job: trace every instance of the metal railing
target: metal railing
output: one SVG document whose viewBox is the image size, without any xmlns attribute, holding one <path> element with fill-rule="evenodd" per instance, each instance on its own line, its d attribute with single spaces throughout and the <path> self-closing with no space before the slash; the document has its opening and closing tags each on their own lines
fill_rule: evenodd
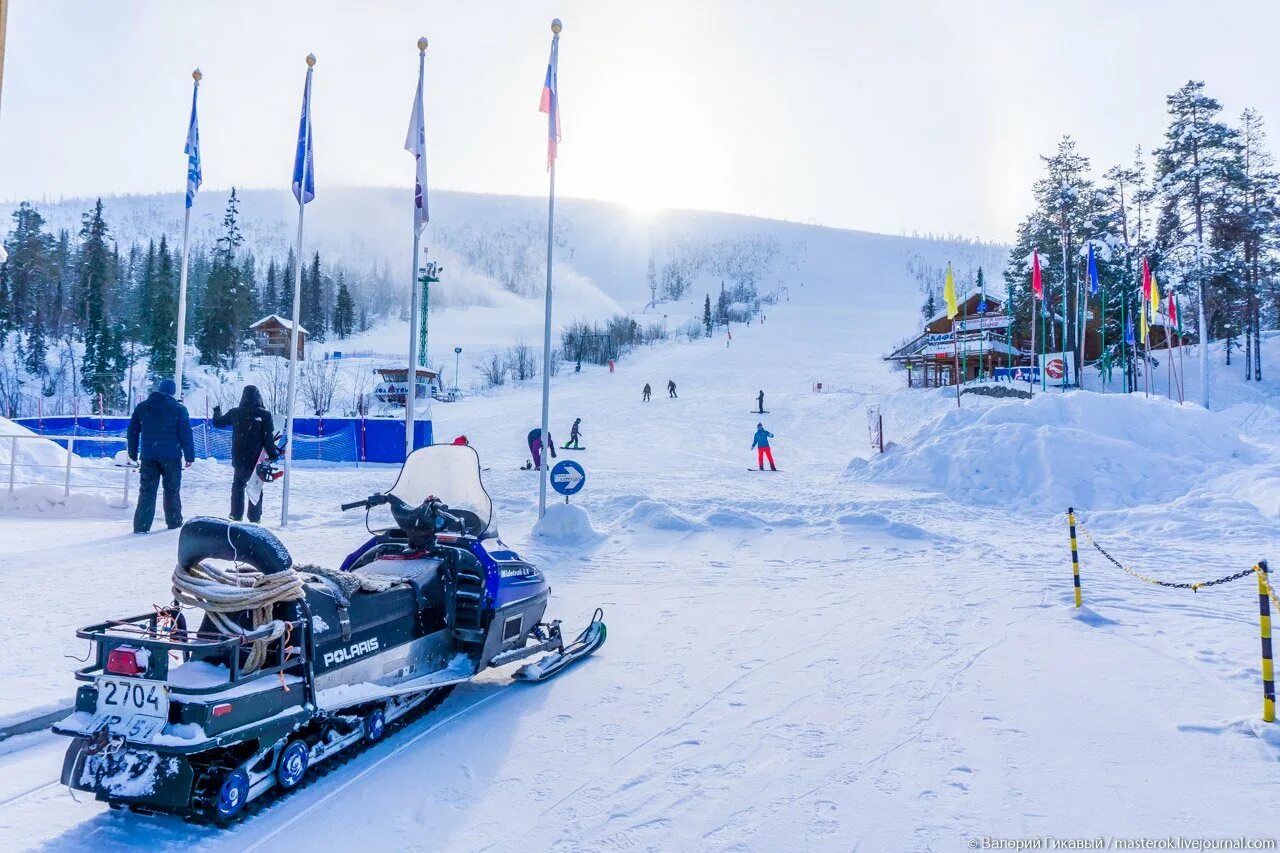
<svg viewBox="0 0 1280 853">
<path fill-rule="evenodd" d="M 122 495 L 124 508 L 129 506 L 132 473 L 137 469 L 133 464 L 113 468 L 102 465 L 76 464 L 85 460 L 75 455 L 74 448 L 77 443 L 92 442 L 120 442 L 121 438 L 78 435 L 10 435 L 0 437 L 0 441 L 9 444 L 8 479 L 8 493 L 13 494 L 18 486 L 57 485 L 56 480 L 17 480 L 18 468 L 49 469 L 60 471 L 64 497 L 71 495 L 73 471 L 86 470 L 109 476 L 114 471 L 123 471 Z M 65 461 L 58 463 L 19 461 L 19 442 L 32 440 L 54 441 L 65 450 Z M 76 484 L 77 489 L 113 492 L 121 487 L 97 482 L 81 482 Z"/>
</svg>

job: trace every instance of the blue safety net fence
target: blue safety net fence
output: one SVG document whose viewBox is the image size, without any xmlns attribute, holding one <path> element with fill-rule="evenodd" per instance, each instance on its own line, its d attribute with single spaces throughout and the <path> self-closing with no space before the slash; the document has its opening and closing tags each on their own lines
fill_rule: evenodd
<svg viewBox="0 0 1280 853">
<path fill-rule="evenodd" d="M 405 455 L 405 434 L 403 421 L 390 419 L 314 418 L 294 418 L 293 460 L 333 464 L 369 462 L 402 463 Z M 126 433 L 129 419 L 118 417 L 93 418 L 48 417 L 16 419 L 16 423 L 40 435 L 110 438 L 110 441 L 69 442 L 64 439 L 55 439 L 62 447 L 72 442 L 75 455 L 88 458 L 112 457 L 127 448 Z M 232 430 L 215 428 L 206 419 L 192 419 L 196 457 L 230 460 Z M 415 447 L 432 444 L 432 426 L 430 421 L 418 421 L 415 432 Z"/>
</svg>

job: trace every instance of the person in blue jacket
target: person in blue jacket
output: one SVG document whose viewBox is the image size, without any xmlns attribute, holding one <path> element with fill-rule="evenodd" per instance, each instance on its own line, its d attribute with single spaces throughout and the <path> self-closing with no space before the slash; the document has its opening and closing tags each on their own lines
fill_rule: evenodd
<svg viewBox="0 0 1280 853">
<path fill-rule="evenodd" d="M 154 519 L 158 487 L 163 483 L 163 507 L 167 528 L 179 528 L 183 522 L 180 492 L 184 457 L 186 467 L 190 467 L 195 459 L 193 438 L 188 409 L 176 399 L 176 383 L 171 379 L 162 379 L 148 398 L 136 405 L 127 430 L 127 450 L 130 460 L 139 463 L 140 486 L 133 524 L 134 533 L 149 533 Z"/>
<path fill-rule="evenodd" d="M 762 423 L 758 423 L 754 436 L 752 448 L 757 450 L 759 470 L 763 471 L 765 459 L 768 459 L 770 470 L 777 471 L 769 442 L 769 439 L 774 436 L 763 427 Z"/>
</svg>

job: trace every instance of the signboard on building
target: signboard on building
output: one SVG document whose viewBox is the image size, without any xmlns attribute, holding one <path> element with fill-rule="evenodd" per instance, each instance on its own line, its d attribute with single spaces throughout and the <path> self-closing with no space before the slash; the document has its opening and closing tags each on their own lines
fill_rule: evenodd
<svg viewBox="0 0 1280 853">
<path fill-rule="evenodd" d="M 1075 381 L 1073 374 L 1073 353 L 1047 353 L 1038 356 L 1041 370 L 1048 384 L 1058 384 L 1073 385 Z"/>
<path fill-rule="evenodd" d="M 948 345 L 953 343 L 955 339 L 955 335 L 951 332 L 941 333 L 928 334 L 926 337 L 926 346 L 930 346 L 946 344 Z"/>
<path fill-rule="evenodd" d="M 1007 315 L 992 316 L 964 319 L 956 322 L 957 328 L 961 331 L 970 331 L 990 329 L 1005 328 L 1010 324 L 1011 320 Z"/>
</svg>

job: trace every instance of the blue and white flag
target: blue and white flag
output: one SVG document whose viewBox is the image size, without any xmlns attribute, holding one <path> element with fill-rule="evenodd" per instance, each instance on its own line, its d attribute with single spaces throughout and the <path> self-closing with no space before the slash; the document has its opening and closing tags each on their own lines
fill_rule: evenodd
<svg viewBox="0 0 1280 853">
<path fill-rule="evenodd" d="M 1090 243 L 1088 249 L 1088 258 L 1087 262 L 1090 292 L 1091 295 L 1097 295 L 1100 289 L 1100 285 L 1093 244 Z"/>
<path fill-rule="evenodd" d="M 416 233 L 420 234 L 429 220 L 429 211 L 427 187 L 427 167 L 425 141 L 425 128 L 423 106 L 423 76 L 421 68 L 404 148 L 416 158 L 414 206 L 414 223 Z"/>
<path fill-rule="evenodd" d="M 197 114 L 197 100 L 199 80 L 193 84 L 193 96 L 188 134 L 184 150 L 188 158 L 188 171 L 185 203 L 187 208 L 191 208 L 198 190 L 202 182 L 202 177 Z"/>
<path fill-rule="evenodd" d="M 292 190 L 295 197 L 302 205 L 314 199 L 313 137 L 310 108 L 312 69 L 309 65 L 304 88 L 304 96 L 300 121 L 292 183 Z"/>
</svg>

